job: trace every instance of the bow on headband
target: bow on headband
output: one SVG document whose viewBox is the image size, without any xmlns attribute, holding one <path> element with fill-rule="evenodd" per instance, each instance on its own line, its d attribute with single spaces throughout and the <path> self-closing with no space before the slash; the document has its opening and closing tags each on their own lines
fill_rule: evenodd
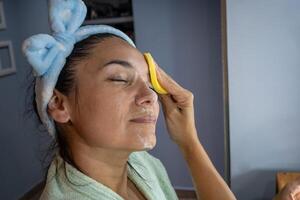
<svg viewBox="0 0 300 200">
<path fill-rule="evenodd" d="M 134 47 L 135 46 L 131 39 L 124 33 L 119 30 L 107 25 L 92 25 L 80 27 L 85 18 L 87 10 L 85 5 L 82 0 L 49 0 L 49 20 L 52 32 L 52 35 L 42 34 L 33 35 L 24 41 L 22 49 L 29 63 L 33 68 L 36 79 L 35 94 L 36 92 L 36 100 L 38 113 L 43 123 L 51 136 L 55 137 L 55 129 L 53 120 L 47 115 L 47 105 L 52 96 L 59 74 L 64 65 L 65 65 L 66 59 L 71 53 L 74 47 L 74 44 L 94 34 L 101 33 L 109 33 L 121 37 Z"/>
<path fill-rule="evenodd" d="M 79 0 L 67 1 L 55 0 L 51 0 L 49 13 L 50 13 L 49 19 L 53 36 L 45 34 L 41 34 L 35 35 L 27 39 L 24 43 L 23 48 L 24 52 L 27 57 L 28 61 L 34 69 L 36 74 L 34 75 L 43 76 L 53 64 L 55 67 L 55 62 L 63 63 L 62 60 L 70 54 L 76 41 L 74 33 L 80 26 L 83 22 L 86 14 L 86 8 L 83 2 Z M 65 54 L 60 56 L 59 61 L 57 57 L 60 54 Z"/>
</svg>

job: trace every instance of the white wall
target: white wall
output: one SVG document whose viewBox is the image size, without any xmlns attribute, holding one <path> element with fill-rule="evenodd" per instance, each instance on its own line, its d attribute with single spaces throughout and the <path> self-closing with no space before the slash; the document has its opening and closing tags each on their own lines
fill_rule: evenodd
<svg viewBox="0 0 300 200">
<path fill-rule="evenodd" d="M 269 199 L 275 194 L 275 172 L 283 170 L 300 170 L 300 87 L 300 61 L 299 57 L 300 49 L 300 1 L 296 0 L 227 0 L 228 46 L 229 89 L 230 115 L 231 169 L 232 187 L 238 198 L 244 200 Z"/>
</svg>

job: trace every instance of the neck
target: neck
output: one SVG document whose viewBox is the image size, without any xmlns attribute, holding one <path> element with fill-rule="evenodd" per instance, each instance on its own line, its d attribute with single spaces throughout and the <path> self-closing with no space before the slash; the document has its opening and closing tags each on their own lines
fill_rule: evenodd
<svg viewBox="0 0 300 200">
<path fill-rule="evenodd" d="M 70 145 L 70 149 L 72 158 L 75 163 L 80 170 L 86 175 L 108 187 L 123 197 L 128 197 L 127 190 L 127 163 L 130 152 L 118 151 L 109 149 L 97 148 L 92 148 L 86 145 L 77 143 L 76 145 Z"/>
</svg>

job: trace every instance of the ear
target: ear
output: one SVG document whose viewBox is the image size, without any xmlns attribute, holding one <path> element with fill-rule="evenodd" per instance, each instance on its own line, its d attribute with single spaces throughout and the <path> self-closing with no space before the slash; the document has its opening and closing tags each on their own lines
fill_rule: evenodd
<svg viewBox="0 0 300 200">
<path fill-rule="evenodd" d="M 69 103 L 67 97 L 58 91 L 59 90 L 54 89 L 52 97 L 49 102 L 48 105 L 48 114 L 57 122 L 62 123 L 66 123 L 69 121 L 70 117 L 70 113 L 69 108 L 70 108 Z"/>
</svg>

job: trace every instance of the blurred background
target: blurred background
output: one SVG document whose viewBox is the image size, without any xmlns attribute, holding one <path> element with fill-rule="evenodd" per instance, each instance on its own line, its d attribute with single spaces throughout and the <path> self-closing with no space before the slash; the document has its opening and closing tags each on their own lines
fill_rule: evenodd
<svg viewBox="0 0 300 200">
<path fill-rule="evenodd" d="M 180 84 L 194 93 L 196 122 L 200 139 L 217 169 L 231 187 L 238 199 L 246 200 L 271 199 L 276 191 L 276 173 L 280 171 L 300 171 L 300 105 L 300 61 L 298 57 L 300 50 L 300 12 L 300 1 L 294 0 L 156 0 L 86 0 L 88 14 L 84 24 L 109 24 L 122 30 L 132 38 L 141 52 L 149 51 L 160 65 Z M 31 35 L 41 33 L 49 33 L 47 0 L 1 0 L 0 5 L 0 149 L 1 164 L 0 169 L 0 199 L 16 199 L 42 180 L 45 173 L 43 160 L 50 138 L 39 131 L 34 120 L 26 115 L 29 104 L 28 100 L 32 94 L 28 93 L 27 87 L 30 83 L 28 76 L 30 68 L 22 54 L 21 49 L 22 42 Z M 160 159 L 166 167 L 173 186 L 178 190 L 193 191 L 193 186 L 185 163 L 177 147 L 170 140 L 161 114 L 157 128 L 157 146 L 149 152 Z"/>
</svg>

